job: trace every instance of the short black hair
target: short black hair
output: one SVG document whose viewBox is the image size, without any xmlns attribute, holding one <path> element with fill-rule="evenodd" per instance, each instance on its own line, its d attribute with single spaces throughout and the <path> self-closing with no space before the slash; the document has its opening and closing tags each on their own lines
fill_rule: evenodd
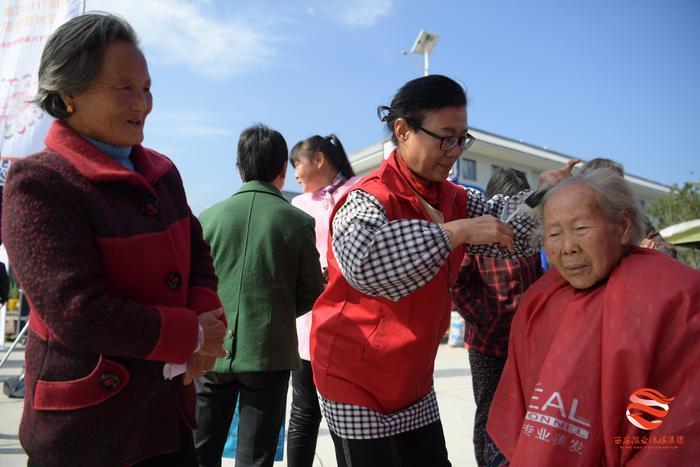
<svg viewBox="0 0 700 467">
<path fill-rule="evenodd" d="M 285 139 L 279 132 L 261 124 L 257 124 L 244 130 L 240 136 L 238 146 L 237 165 L 244 182 L 256 180 L 271 182 L 283 172 L 286 164 L 288 151 Z"/>
<path fill-rule="evenodd" d="M 497 194 L 502 194 L 508 196 L 512 196 L 522 191 L 530 189 L 530 186 L 523 172 L 512 168 L 499 167 L 499 168 L 495 170 L 486 187 L 486 194 L 487 198 L 491 198 Z"/>
<path fill-rule="evenodd" d="M 441 75 L 428 75 L 408 82 L 399 89 L 393 99 L 390 106 L 379 106 L 378 111 L 381 120 L 386 122 L 386 129 L 392 136 L 393 144 L 399 144 L 394 131 L 394 123 L 399 118 L 404 118 L 415 131 L 414 125 L 421 125 L 428 113 L 447 107 L 466 107 L 467 103 L 466 91 L 460 84 L 448 77 Z"/>
</svg>

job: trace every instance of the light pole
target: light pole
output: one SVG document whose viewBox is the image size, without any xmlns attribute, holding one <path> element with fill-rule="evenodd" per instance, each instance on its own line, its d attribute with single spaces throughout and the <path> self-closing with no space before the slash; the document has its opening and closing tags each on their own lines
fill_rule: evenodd
<svg viewBox="0 0 700 467">
<path fill-rule="evenodd" d="M 439 35 L 420 30 L 419 34 L 412 47 L 411 52 L 423 56 L 423 76 L 428 76 L 429 72 L 429 57 L 439 38 Z M 421 67 L 420 63 L 412 57 L 408 55 L 407 51 L 402 51 L 402 54 Z"/>
</svg>

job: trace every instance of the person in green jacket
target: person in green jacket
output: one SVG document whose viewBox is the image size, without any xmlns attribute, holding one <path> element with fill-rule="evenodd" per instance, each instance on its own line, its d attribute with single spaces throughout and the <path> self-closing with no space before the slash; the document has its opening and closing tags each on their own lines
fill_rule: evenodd
<svg viewBox="0 0 700 467">
<path fill-rule="evenodd" d="M 204 211 L 200 217 L 205 239 L 209 242 L 216 272 L 219 278 L 218 293 L 224 307 L 228 326 L 224 343 L 225 357 L 217 359 L 213 369 L 197 380 L 197 414 L 198 426 L 195 432 L 196 455 L 200 466 L 219 466 L 233 414 L 236 397 L 240 394 L 240 418 L 236 459 L 236 466 L 272 466 L 280 428 L 283 421 L 290 370 L 300 368 L 295 321 L 298 316 L 308 312 L 323 288 L 322 273 L 315 244 L 314 219 L 288 203 L 281 194 L 286 172 L 287 144 L 280 133 L 262 125 L 257 125 L 242 131 L 238 145 L 237 166 L 244 183 L 236 194 Z"/>
</svg>

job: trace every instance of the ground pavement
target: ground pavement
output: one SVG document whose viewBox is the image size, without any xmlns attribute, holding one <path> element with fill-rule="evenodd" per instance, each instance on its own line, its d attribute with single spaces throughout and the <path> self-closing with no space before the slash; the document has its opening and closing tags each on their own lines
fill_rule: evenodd
<svg viewBox="0 0 700 467">
<path fill-rule="evenodd" d="M 475 407 L 471 385 L 471 373 L 469 369 L 467 351 L 462 348 L 455 348 L 444 344 L 440 346 L 435 368 L 435 386 L 450 459 L 454 467 L 470 467 L 476 465 L 473 455 L 472 428 Z M 27 459 L 18 441 L 18 428 L 23 406 L 22 399 L 10 399 L 0 392 L 0 467 L 25 467 Z M 320 430 L 314 467 L 336 467 L 333 444 L 325 423 L 323 423 Z M 10 359 L 0 371 L 0 381 L 6 377 L 18 375 L 21 369 L 23 358 L 23 348 L 19 348 L 12 355 Z M 234 467 L 234 459 L 224 459 L 223 467 Z M 275 467 L 287 466 L 286 461 L 275 462 Z M 292 399 L 289 393 L 288 402 Z"/>
</svg>

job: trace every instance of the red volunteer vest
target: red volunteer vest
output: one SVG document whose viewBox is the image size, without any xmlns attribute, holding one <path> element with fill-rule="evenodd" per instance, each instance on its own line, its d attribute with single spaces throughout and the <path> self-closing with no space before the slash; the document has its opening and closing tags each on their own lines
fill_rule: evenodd
<svg viewBox="0 0 700 467">
<path fill-rule="evenodd" d="M 434 362 L 440 341 L 449 324 L 451 305 L 449 288 L 456 278 L 464 252 L 463 246 L 454 250 L 435 276 L 424 286 L 395 302 L 385 298 L 366 295 L 353 288 L 343 276 L 329 245 L 328 256 L 329 284 L 314 306 L 311 339 L 311 354 L 315 383 L 322 396 L 333 401 L 362 406 L 384 413 L 389 413 L 405 408 L 426 395 L 432 387 Z M 375 196 L 382 205 L 390 221 L 401 219 L 419 219 L 431 221 L 429 215 L 398 170 L 394 153 L 380 167 L 356 184 L 351 191 L 362 190 Z M 439 207 L 446 222 L 466 217 L 466 191 L 446 180 L 441 186 Z M 330 220 L 345 202 L 346 194 L 336 205 Z"/>
</svg>

